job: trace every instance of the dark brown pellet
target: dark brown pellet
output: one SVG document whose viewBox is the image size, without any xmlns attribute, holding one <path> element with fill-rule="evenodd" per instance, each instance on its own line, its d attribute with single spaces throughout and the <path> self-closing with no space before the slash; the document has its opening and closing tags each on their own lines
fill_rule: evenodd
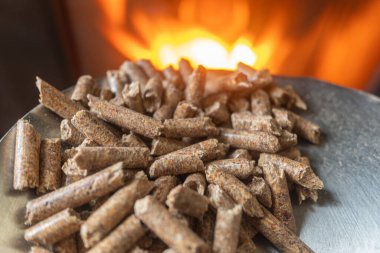
<svg viewBox="0 0 380 253">
<path fill-rule="evenodd" d="M 54 190 L 58 189 L 61 185 L 61 143 L 60 139 L 45 139 L 41 141 L 40 152 L 40 164 L 39 181 L 39 185 L 37 190 L 39 193 L 43 193 Z"/>
</svg>

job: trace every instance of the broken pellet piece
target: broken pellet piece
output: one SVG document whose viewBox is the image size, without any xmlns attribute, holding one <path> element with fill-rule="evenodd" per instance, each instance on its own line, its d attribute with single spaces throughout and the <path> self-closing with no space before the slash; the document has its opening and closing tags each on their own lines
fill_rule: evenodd
<svg viewBox="0 0 380 253">
<path fill-rule="evenodd" d="M 248 150 L 244 149 L 237 149 L 229 155 L 228 158 L 235 159 L 243 159 L 252 160 L 252 157 Z"/>
<path fill-rule="evenodd" d="M 275 106 L 280 107 L 284 107 L 289 109 L 292 108 L 295 102 L 295 99 L 293 95 L 286 89 L 285 88 L 274 85 L 270 85 L 266 90 L 268 93 L 270 97 L 271 101 Z"/>
<path fill-rule="evenodd" d="M 182 253 L 205 253 L 209 251 L 207 244 L 195 234 L 192 230 L 172 216 L 168 210 L 157 200 L 153 196 L 148 196 L 137 201 L 134 206 L 135 214 L 139 219 L 163 241 L 171 248 Z"/>
<path fill-rule="evenodd" d="M 149 169 L 149 173 L 150 177 L 157 177 L 169 175 L 177 175 L 197 172 L 204 171 L 204 165 L 201 159 L 197 155 L 191 154 L 183 154 L 173 155 L 172 153 L 159 158 L 153 162 Z"/>
<path fill-rule="evenodd" d="M 111 104 L 111 103 L 101 100 L 93 96 L 89 95 L 89 104 L 90 108 L 102 118 L 107 121 L 114 124 L 127 129 L 138 134 L 151 138 L 157 137 L 161 135 L 162 124 L 161 122 L 150 117 L 123 107 Z"/>
<path fill-rule="evenodd" d="M 130 84 L 125 86 L 122 92 L 122 96 L 127 107 L 135 111 L 140 113 L 144 113 L 144 107 L 142 97 L 142 93 L 140 89 L 140 86 L 138 82 L 133 82 Z"/>
<path fill-rule="evenodd" d="M 303 100 L 295 91 L 292 86 L 287 86 L 283 88 L 286 89 L 290 97 L 291 96 L 293 98 L 294 102 L 292 105 L 292 107 L 303 110 L 307 110 L 307 106 L 305 102 Z"/>
<path fill-rule="evenodd" d="M 271 115 L 271 105 L 270 100 L 268 95 L 264 90 L 260 89 L 251 94 L 250 99 L 251 111 L 253 115 L 262 116 L 267 115 Z"/>
<path fill-rule="evenodd" d="M 204 174 L 200 173 L 193 173 L 186 177 L 185 182 L 184 180 L 183 186 L 187 187 L 197 192 L 202 195 L 204 195 L 206 188 L 207 183 Z"/>
<path fill-rule="evenodd" d="M 82 221 L 79 216 L 79 214 L 72 209 L 68 208 L 50 217 L 27 229 L 24 236 L 25 240 L 36 244 L 40 244 L 44 245 L 53 244 L 69 236 L 78 231 L 82 223 Z"/>
<path fill-rule="evenodd" d="M 236 203 L 242 205 L 243 209 L 249 216 L 256 217 L 262 217 L 263 213 L 257 200 L 255 196 L 250 192 L 248 187 L 242 182 L 233 175 L 216 168 L 215 166 L 208 166 L 206 172 L 206 178 L 209 183 L 216 184 L 218 185 L 232 197 Z"/>
<path fill-rule="evenodd" d="M 240 179 L 245 179 L 253 175 L 253 171 L 255 166 L 255 161 L 253 160 L 234 158 L 235 159 L 231 159 L 217 160 L 210 163 L 207 165 L 214 166 L 217 168 L 233 175 Z"/>
<path fill-rule="evenodd" d="M 124 183 L 125 174 L 122 163 L 118 163 L 95 174 L 68 185 L 29 201 L 26 206 L 26 220 L 25 224 L 30 225 L 42 220 L 68 207 L 74 208 L 84 204 L 95 198 L 103 196 L 121 187 Z"/>
<path fill-rule="evenodd" d="M 295 185 L 295 191 L 298 199 L 298 203 L 300 204 L 307 199 L 311 198 L 313 202 L 317 202 L 318 198 L 318 191 L 316 190 L 306 188 L 300 185 Z M 300 161 L 299 162 L 310 166 L 310 159 L 309 161 L 308 157 L 302 156 L 297 159 L 293 159 L 298 161 Z"/>
<path fill-rule="evenodd" d="M 91 214 L 89 218 L 85 221 L 81 227 L 80 233 L 86 248 L 92 247 L 101 240 L 121 221 L 129 214 L 132 212 L 133 206 L 136 200 L 143 197 L 151 191 L 154 184 L 148 180 L 143 172 L 141 177 L 138 172 L 133 181 L 119 190 L 110 197 L 95 211 Z"/>
<path fill-rule="evenodd" d="M 284 129 L 290 131 L 292 131 L 295 123 L 296 118 L 294 116 L 290 111 L 278 108 L 274 108 L 273 107 L 272 112 L 277 122 L 283 130 Z"/>
<path fill-rule="evenodd" d="M 213 252 L 218 253 L 235 253 L 237 249 L 238 244 L 240 227 L 242 215 L 242 206 L 237 205 L 231 209 L 218 208 L 214 235 Z"/>
<path fill-rule="evenodd" d="M 31 124 L 26 120 L 21 119 L 17 122 L 16 131 L 16 142 L 15 146 L 14 167 L 13 188 L 16 190 L 24 190 L 27 188 L 37 188 L 39 185 L 39 170 L 40 162 L 39 164 L 40 144 L 40 136 Z"/>
<path fill-rule="evenodd" d="M 103 146 L 120 146 L 121 144 L 119 136 L 115 134 L 115 130 L 105 122 L 99 118 L 95 115 L 87 111 L 82 110 L 76 113 L 74 117 L 72 118 L 71 122 L 75 127 L 77 129 L 88 138 Z"/>
<path fill-rule="evenodd" d="M 174 176 L 161 176 L 154 181 L 155 187 L 153 190 L 152 194 L 156 199 L 162 203 L 166 202 L 167 196 L 171 190 L 172 189 L 177 185 L 177 178 Z"/>
<path fill-rule="evenodd" d="M 192 73 L 189 77 L 188 79 L 188 83 L 185 90 L 185 100 L 199 107 L 201 106 L 201 101 L 203 97 L 204 93 L 206 77 L 206 70 L 203 66 L 199 65 Z"/>
<path fill-rule="evenodd" d="M 63 119 L 61 122 L 60 127 L 60 133 L 62 141 L 63 141 L 71 145 L 76 146 L 80 145 L 86 137 L 78 130 L 77 130 L 71 122 L 71 121 L 67 119 Z"/>
<path fill-rule="evenodd" d="M 61 143 L 60 139 L 44 139 L 41 141 L 40 152 L 40 158 L 39 185 L 37 189 L 38 193 L 43 193 L 54 190 L 58 189 L 61 185 Z"/>
<path fill-rule="evenodd" d="M 271 190 L 272 198 L 272 205 L 273 215 L 282 222 L 290 229 L 295 232 L 296 228 L 295 220 L 294 216 L 286 178 L 284 170 L 277 168 L 272 165 L 263 167 L 264 177 Z"/>
<path fill-rule="evenodd" d="M 275 153 L 280 150 L 280 144 L 278 138 L 270 133 L 257 131 L 253 132 L 224 128 L 220 128 L 220 140 L 225 143 L 230 145 L 236 148 L 241 148 L 253 151 L 266 152 L 271 153 Z"/>
<path fill-rule="evenodd" d="M 196 117 L 201 116 L 202 112 L 201 111 L 198 107 L 191 103 L 186 101 L 182 101 L 178 103 L 175 109 L 173 116 L 174 119 L 179 119 L 192 118 Z"/>
<path fill-rule="evenodd" d="M 76 236 L 75 234 L 61 240 L 58 242 L 54 244 L 53 249 L 55 253 L 78 253 Z"/>
<path fill-rule="evenodd" d="M 166 205 L 171 209 L 177 210 L 181 213 L 187 215 L 197 218 L 201 218 L 208 209 L 208 199 L 204 196 L 188 188 L 181 185 L 178 185 L 170 191 L 169 195 L 167 196 Z"/>
<path fill-rule="evenodd" d="M 118 70 L 110 70 L 106 72 L 106 74 L 108 85 L 113 93 L 115 94 L 115 98 L 118 99 L 122 99 L 122 91 L 124 87 L 124 83 L 121 80 Z"/>
<path fill-rule="evenodd" d="M 266 115 L 262 116 L 256 116 L 252 114 L 249 112 L 241 112 L 239 113 L 234 113 L 231 115 L 231 119 L 233 128 L 238 130 L 255 131 L 261 131 L 270 133 L 274 135 L 279 136 L 281 135 L 281 130 L 279 126 L 275 120 L 270 116 Z"/>
<path fill-rule="evenodd" d="M 145 109 L 148 113 L 153 113 L 160 108 L 160 107 L 162 103 L 164 90 L 162 84 L 161 79 L 157 76 L 150 78 L 146 85 L 144 87 L 142 91 L 143 104 Z"/>
<path fill-rule="evenodd" d="M 324 187 L 323 183 L 317 175 L 315 175 L 313 171 L 309 165 L 301 163 L 297 161 L 292 160 L 288 158 L 277 155 L 263 153 L 260 155 L 259 164 L 263 169 L 266 166 L 270 166 L 272 165 L 281 170 L 284 170 L 289 178 L 294 182 L 309 189 L 318 190 L 322 189 Z"/>
<path fill-rule="evenodd" d="M 164 155 L 183 148 L 187 146 L 186 145 L 184 142 L 169 138 L 158 137 L 157 139 L 153 139 L 151 147 L 151 155 L 157 156 Z"/>
<path fill-rule="evenodd" d="M 132 132 L 129 134 L 124 134 L 122 135 L 122 139 L 121 141 L 123 146 L 130 147 L 138 147 L 147 148 L 147 146 L 137 135 Z"/>
<path fill-rule="evenodd" d="M 272 193 L 270 188 L 263 178 L 261 177 L 254 176 L 251 182 L 248 186 L 250 190 L 256 197 L 261 204 L 268 208 L 272 208 Z"/>
<path fill-rule="evenodd" d="M 88 253 L 122 253 L 126 252 L 130 249 L 132 249 L 139 240 L 144 236 L 147 231 L 146 227 L 141 223 L 139 219 L 137 219 L 135 215 L 131 215 L 126 219 L 101 241 L 88 251 Z"/>
<path fill-rule="evenodd" d="M 72 100 L 77 101 L 82 103 L 82 105 L 87 105 L 88 101 L 87 96 L 87 94 L 93 94 L 95 90 L 95 85 L 96 87 L 95 80 L 89 75 L 84 75 L 79 77 L 72 94 L 71 97 Z"/>
<path fill-rule="evenodd" d="M 63 93 L 40 78 L 36 76 L 36 85 L 39 90 L 40 94 L 40 100 L 39 98 L 40 103 L 58 115 L 63 118 L 70 119 L 79 111 L 84 109 L 84 107 L 68 98 Z"/>
<path fill-rule="evenodd" d="M 141 90 L 145 86 L 148 81 L 148 78 L 142 68 L 135 63 L 134 63 L 130 61 L 126 61 L 120 66 L 120 70 L 121 70 L 128 75 L 129 79 L 133 82 L 138 82 Z"/>
<path fill-rule="evenodd" d="M 163 124 L 163 134 L 167 137 L 173 138 L 188 137 L 205 137 L 214 136 L 219 134 L 219 129 L 215 126 L 210 118 L 206 117 L 200 118 L 176 119 L 165 120 Z"/>
<path fill-rule="evenodd" d="M 273 82 L 272 77 L 269 72 L 269 71 L 265 69 L 261 70 L 256 70 L 249 66 L 241 62 L 239 62 L 237 67 L 238 71 L 243 73 L 247 76 L 249 81 L 254 84 L 254 88 L 262 88 L 272 83 Z"/>
</svg>

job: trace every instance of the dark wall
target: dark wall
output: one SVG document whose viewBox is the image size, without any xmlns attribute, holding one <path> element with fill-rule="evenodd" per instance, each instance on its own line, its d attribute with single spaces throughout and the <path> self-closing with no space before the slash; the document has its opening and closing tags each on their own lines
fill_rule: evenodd
<svg viewBox="0 0 380 253">
<path fill-rule="evenodd" d="M 35 86 L 35 76 L 37 75 L 47 80 L 59 88 L 62 89 L 73 84 L 72 71 L 68 62 L 67 56 L 64 52 L 64 42 L 60 32 L 60 28 L 55 14 L 59 6 L 56 1 L 42 0 L 19 0 L 15 1 L 9 0 L 0 0 L 0 138 L 4 135 L 9 128 L 21 117 L 38 103 L 38 92 Z"/>
</svg>

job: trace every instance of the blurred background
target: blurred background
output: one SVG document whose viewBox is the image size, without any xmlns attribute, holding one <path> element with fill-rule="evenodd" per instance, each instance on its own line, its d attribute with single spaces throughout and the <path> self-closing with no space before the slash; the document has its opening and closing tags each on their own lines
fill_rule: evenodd
<svg viewBox="0 0 380 253">
<path fill-rule="evenodd" d="M 38 103 L 38 93 L 35 87 L 35 76 L 39 75 L 58 88 L 63 89 L 74 84 L 79 75 L 88 74 L 98 77 L 103 75 L 107 69 L 117 68 L 124 59 L 150 58 L 159 67 L 175 64 L 181 56 L 189 58 L 193 64 L 202 64 L 210 68 L 232 68 L 239 60 L 258 68 L 269 68 L 273 74 L 295 76 L 309 76 L 325 80 L 344 86 L 380 94 L 380 1 L 376 0 L 303 0 L 286 0 L 282 1 L 268 0 L 82 0 L 0 0 L 0 136 L 4 135 L 15 122 Z"/>
</svg>

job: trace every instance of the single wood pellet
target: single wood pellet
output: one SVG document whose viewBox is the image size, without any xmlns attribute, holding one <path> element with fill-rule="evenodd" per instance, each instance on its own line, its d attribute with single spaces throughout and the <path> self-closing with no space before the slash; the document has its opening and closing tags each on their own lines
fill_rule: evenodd
<svg viewBox="0 0 380 253">
<path fill-rule="evenodd" d="M 215 136 L 219 134 L 219 129 L 217 128 L 209 117 L 199 117 L 197 118 L 175 119 L 169 119 L 164 121 L 163 126 L 163 134 L 167 137 L 173 138 L 186 137 L 198 137 Z"/>
<path fill-rule="evenodd" d="M 253 115 L 261 116 L 266 115 L 271 115 L 271 105 L 269 97 L 267 93 L 263 90 L 260 89 L 252 93 L 250 99 L 251 111 Z"/>
<path fill-rule="evenodd" d="M 145 109 L 143 103 L 142 97 L 142 93 L 140 89 L 140 86 L 138 82 L 133 82 L 130 84 L 125 86 L 122 92 L 122 96 L 127 107 L 135 111 L 140 113 L 144 113 Z"/>
<path fill-rule="evenodd" d="M 80 145 L 84 140 L 87 137 L 83 134 L 77 129 L 75 127 L 71 122 L 70 120 L 66 119 L 65 119 L 61 121 L 60 128 L 60 132 L 62 141 L 71 145 L 76 146 Z"/>
<path fill-rule="evenodd" d="M 54 190 L 58 189 L 61 185 L 61 140 L 56 138 L 57 139 L 42 139 L 40 147 L 40 158 L 39 185 L 37 189 L 38 193 L 43 193 Z"/>
<path fill-rule="evenodd" d="M 28 188 L 37 188 L 39 185 L 39 174 L 40 166 L 39 162 L 40 146 L 40 136 L 31 124 L 26 120 L 18 120 L 16 128 L 16 138 L 14 162 L 14 169 L 13 188 L 16 190 L 24 190 Z"/>
<path fill-rule="evenodd" d="M 192 74 L 193 70 L 193 69 L 189 61 L 185 59 L 181 59 L 179 62 L 178 67 L 179 65 L 179 71 L 181 75 L 183 81 L 188 87 L 190 75 Z"/>
<path fill-rule="evenodd" d="M 178 103 L 175 109 L 173 116 L 174 119 L 179 119 L 192 118 L 196 117 L 201 116 L 202 112 L 198 107 L 191 103 L 186 101 L 182 101 Z"/>
<path fill-rule="evenodd" d="M 178 252 L 187 253 L 207 253 L 209 249 L 206 243 L 189 228 L 172 216 L 165 206 L 151 196 L 148 196 L 137 201 L 134 207 L 135 215 L 151 230 L 163 241 L 170 247 Z"/>
<path fill-rule="evenodd" d="M 160 108 L 161 105 L 163 100 L 163 95 L 164 91 L 163 89 L 162 82 L 159 76 L 153 76 L 155 77 L 151 77 L 147 83 L 142 91 L 143 104 L 145 108 L 145 110 L 149 113 L 153 113 Z"/>
<path fill-rule="evenodd" d="M 273 116 L 258 116 L 254 115 L 249 112 L 242 112 L 238 113 L 235 113 L 231 114 L 231 119 L 233 128 L 238 130 L 255 131 L 261 131 L 270 133 L 277 136 L 281 135 L 280 128 L 276 121 L 271 117 Z"/>
<path fill-rule="evenodd" d="M 84 75 L 79 77 L 72 94 L 71 97 L 72 100 L 80 102 L 84 105 L 87 105 L 88 101 L 87 96 L 87 94 L 93 94 L 95 90 L 95 81 L 91 76 L 87 75 Z"/>
<path fill-rule="evenodd" d="M 233 159 L 227 159 L 214 161 L 208 164 L 208 165 L 213 166 L 224 171 L 233 175 L 240 179 L 246 179 L 251 176 L 253 175 L 253 173 L 255 166 L 255 161 L 253 160 L 235 158 Z"/>
<path fill-rule="evenodd" d="M 145 86 L 148 81 L 148 77 L 140 66 L 130 61 L 126 61 L 120 66 L 120 70 L 122 70 L 129 78 L 132 82 L 138 82 L 141 88 L 141 89 Z"/>
<path fill-rule="evenodd" d="M 25 233 L 24 237 L 26 241 L 31 242 L 38 244 L 46 245 L 53 244 L 71 235 L 80 229 L 82 222 L 79 216 L 79 214 L 72 209 L 68 208 L 42 221 L 27 229 Z"/>
<path fill-rule="evenodd" d="M 261 177 L 253 176 L 251 182 L 248 186 L 250 190 L 256 197 L 261 204 L 268 208 L 272 208 L 272 193 L 270 188 L 263 178 Z"/>
</svg>

